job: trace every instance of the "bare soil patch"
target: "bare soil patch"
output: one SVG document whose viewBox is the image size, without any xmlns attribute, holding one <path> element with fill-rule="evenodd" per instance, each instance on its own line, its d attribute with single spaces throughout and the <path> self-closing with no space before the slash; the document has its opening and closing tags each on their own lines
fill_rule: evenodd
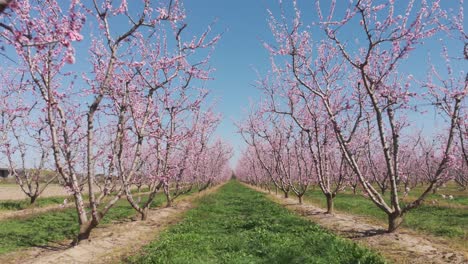
<svg viewBox="0 0 468 264">
<path fill-rule="evenodd" d="M 276 195 L 272 193 L 268 195 L 272 200 L 293 211 L 309 219 L 323 227 L 346 238 L 350 239 L 363 245 L 376 250 L 390 260 L 396 263 L 434 264 L 445 263 L 468 263 L 468 252 L 458 251 L 449 248 L 443 239 L 424 237 L 409 230 L 401 229 L 395 233 L 390 234 L 385 232 L 385 227 L 368 222 L 366 218 L 359 216 L 342 213 L 329 214 L 325 214 L 325 210 L 306 202 L 301 205 L 298 203 L 297 199 L 285 198 L 281 195 Z M 267 191 L 250 185 L 245 185 L 260 192 L 268 193 Z"/>
<path fill-rule="evenodd" d="M 182 217 L 184 212 L 194 207 L 194 200 L 199 197 L 212 193 L 218 190 L 222 184 L 208 190 L 178 200 L 172 208 L 152 209 L 146 221 L 136 221 L 128 220 L 106 225 L 99 226 L 93 232 L 90 239 L 81 243 L 77 246 L 73 247 L 69 247 L 70 240 L 43 248 L 35 248 L 7 254 L 0 257 L 0 263 L 104 263 L 114 263 L 129 255 L 134 254 L 144 246 L 153 240 L 163 230 L 169 226 L 178 222 Z"/>
<path fill-rule="evenodd" d="M 19 186 L 20 185 L 8 184 L 0 184 L 0 200 L 20 200 L 28 198 L 24 193 Z M 50 184 L 41 195 L 40 197 L 46 197 L 65 196 L 69 196 L 63 187 L 63 186 L 56 184 Z"/>
</svg>

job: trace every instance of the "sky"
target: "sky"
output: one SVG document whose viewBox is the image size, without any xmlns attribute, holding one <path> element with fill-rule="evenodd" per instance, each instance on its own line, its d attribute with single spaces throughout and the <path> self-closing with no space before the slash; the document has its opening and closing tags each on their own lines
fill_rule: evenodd
<svg viewBox="0 0 468 264">
<path fill-rule="evenodd" d="M 219 0 L 189 0 L 184 3 L 187 14 L 188 27 L 205 29 L 207 25 L 215 22 L 213 26 L 215 32 L 222 33 L 222 38 L 216 47 L 212 57 L 211 64 L 216 70 L 212 75 L 214 79 L 205 85 L 211 90 L 212 96 L 218 100 L 217 110 L 223 115 L 223 119 L 217 131 L 217 135 L 231 144 L 235 152 L 230 164 L 234 166 L 242 149 L 245 145 L 240 135 L 236 133 L 237 129 L 233 121 L 240 121 L 250 102 L 258 101 L 261 93 L 253 86 L 258 77 L 257 71 L 264 74 L 270 68 L 269 54 L 263 47 L 262 40 L 270 38 L 270 33 L 267 20 L 267 8 L 272 8 L 277 5 L 275 0 L 264 1 L 260 0 L 237 0 L 233 1 Z"/>
<path fill-rule="evenodd" d="M 224 117 L 215 135 L 230 143 L 234 149 L 234 156 L 230 163 L 234 167 L 245 145 L 235 126 L 234 122 L 241 121 L 250 105 L 259 101 L 261 93 L 253 86 L 259 78 L 258 74 L 264 75 L 269 71 L 271 63 L 269 55 L 262 42 L 273 43 L 272 36 L 268 23 L 268 8 L 276 15 L 280 14 L 278 0 L 184 0 L 184 4 L 187 17 L 186 22 L 188 26 L 185 38 L 191 38 L 191 34 L 197 37 L 211 25 L 214 34 L 222 34 L 222 38 L 217 44 L 211 58 L 210 66 L 216 69 L 210 77 L 214 78 L 203 85 L 211 91 L 210 99 L 217 102 L 216 110 Z M 416 74 L 425 74 L 427 66 L 423 63 L 427 54 L 434 51 L 430 44 L 423 48 L 417 50 L 416 60 L 406 65 L 407 69 L 411 71 L 416 69 Z M 315 10 L 314 0 L 298 0 L 300 8 L 306 21 L 314 20 Z M 85 41 L 77 45 L 78 57 L 88 55 L 89 42 Z M 82 72 L 86 72 L 90 66 L 87 60 L 78 60 L 73 67 Z M 350 0 L 338 0 L 337 12 L 343 12 Z M 445 0 L 441 2 L 444 7 L 456 7 L 459 1 L 455 0 Z M 356 30 L 359 25 L 352 25 L 346 33 L 353 40 Z M 406 1 L 396 1 L 402 5 L 396 11 L 401 13 Z M 292 0 L 283 0 L 286 8 L 290 8 Z M 325 10 L 331 1 L 322 1 Z M 137 0 L 130 0 L 129 9 L 135 4 Z M 85 38 L 90 39 L 90 34 L 84 31 Z M 358 41 L 354 41 L 356 45 L 360 45 Z M 312 32 L 315 37 L 317 32 Z M 64 4 L 69 2 L 64 0 Z"/>
<path fill-rule="evenodd" d="M 214 98 L 219 98 L 217 110 L 223 115 L 223 120 L 216 134 L 231 144 L 236 152 L 231 162 L 234 167 L 245 144 L 233 122 L 241 120 L 250 104 L 258 101 L 260 97 L 260 91 L 254 87 L 255 81 L 259 78 L 258 74 L 267 74 L 271 64 L 269 54 L 263 46 L 262 41 L 272 42 L 271 32 L 268 23 L 268 16 L 267 9 L 271 10 L 275 15 L 279 14 L 278 0 L 188 0 L 184 2 L 189 27 L 203 29 L 215 20 L 214 31 L 222 33 L 222 38 L 217 45 L 210 64 L 217 70 L 211 76 L 215 79 L 205 84 L 211 91 Z M 413 72 L 416 65 L 418 70 L 415 75 L 425 75 L 428 66 L 423 62 L 428 54 L 440 52 L 433 49 L 434 45 L 430 43 L 416 51 L 415 59 L 404 66 L 408 70 Z M 298 1 L 305 20 L 314 19 L 315 9 L 314 1 Z M 443 8 L 456 8 L 459 1 L 442 1 Z M 350 1 L 339 0 L 337 6 L 337 13 L 344 10 Z M 397 7 L 396 12 L 404 13 L 406 2 Z M 350 37 L 354 37 L 354 25 L 349 30 Z M 324 8 L 329 5 L 329 1 L 321 1 Z M 287 9 L 291 1 L 283 1 Z M 422 124 L 426 126 L 434 127 L 434 124 Z M 422 120 L 418 115 L 415 120 Z"/>
</svg>

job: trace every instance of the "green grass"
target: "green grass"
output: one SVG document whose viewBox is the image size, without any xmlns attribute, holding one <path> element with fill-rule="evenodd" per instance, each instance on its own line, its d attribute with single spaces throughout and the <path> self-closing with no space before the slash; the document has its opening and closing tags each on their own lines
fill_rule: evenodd
<svg viewBox="0 0 468 264">
<path fill-rule="evenodd" d="M 65 240 L 71 240 L 77 235 L 79 228 L 77 221 L 76 209 L 72 208 L 59 210 L 38 214 L 22 219 L 11 219 L 0 221 L 0 254 L 2 254 L 23 248 L 32 247 L 43 247 L 52 242 L 57 242 Z M 130 206 L 126 200 L 122 199 L 106 214 L 101 224 L 107 224 L 113 221 L 133 217 L 137 212 Z M 160 206 L 165 200 L 164 194 L 158 194 L 152 204 L 152 207 Z"/>
<path fill-rule="evenodd" d="M 458 240 L 461 245 L 465 247 L 468 240 L 468 211 L 461 208 L 454 208 L 443 206 L 424 205 L 423 205 L 409 212 L 404 218 L 403 226 L 412 229 L 422 231 L 429 234 Z M 347 212 L 359 215 L 368 216 L 381 222 L 386 224 L 387 218 L 386 214 L 380 209 L 373 204 L 370 200 L 360 195 L 355 195 L 347 193 L 339 193 L 335 199 L 335 208 L 340 211 Z M 326 201 L 324 195 L 318 190 L 313 191 L 308 191 L 305 196 L 306 199 L 326 209 Z"/>
<path fill-rule="evenodd" d="M 449 182 L 445 184 L 445 187 L 440 187 L 436 194 L 431 194 L 425 199 L 428 201 L 436 200 L 441 203 L 448 207 L 460 205 L 461 206 L 468 206 L 468 190 L 461 190 L 457 184 L 453 182 Z M 412 189 L 410 193 L 408 198 L 412 200 L 416 199 L 417 197 L 424 192 L 427 186 L 422 186 L 418 185 L 418 186 Z M 452 200 L 442 198 L 440 194 L 449 195 L 453 195 L 454 199 Z"/>
<path fill-rule="evenodd" d="M 0 211 L 15 211 L 38 207 L 43 207 L 51 205 L 55 205 L 62 204 L 65 198 L 68 198 L 66 197 L 48 197 L 46 198 L 38 198 L 35 203 L 36 204 L 31 205 L 29 199 L 19 200 L 1 200 L 0 203 Z M 69 202 L 70 201 L 70 197 L 68 197 Z"/>
<path fill-rule="evenodd" d="M 30 199 L 14 200 L 0 200 L 0 211 L 17 211 L 32 208 L 38 208 L 47 206 L 52 205 L 56 205 L 63 204 L 64 199 L 68 199 L 68 203 L 73 203 L 74 200 L 72 196 L 58 196 L 56 197 L 39 197 L 33 205 L 30 204 Z M 144 193 L 149 191 L 149 187 L 142 187 L 139 193 Z M 131 193 L 136 195 L 139 192 L 135 189 L 131 189 Z M 88 195 L 84 194 L 82 199 L 88 199 Z M 12 184 L 12 186 L 18 186 Z"/>
<path fill-rule="evenodd" d="M 151 243 L 138 255 L 130 257 L 126 261 L 130 263 L 385 263 L 384 258 L 369 250 L 361 247 L 348 240 L 340 238 L 326 231 L 309 221 L 296 215 L 266 198 L 265 195 L 246 188 L 235 181 L 231 181 L 216 193 L 199 199 L 198 207 L 188 212 L 184 220 L 179 224 L 173 226 L 163 233 L 158 240 Z"/>
</svg>

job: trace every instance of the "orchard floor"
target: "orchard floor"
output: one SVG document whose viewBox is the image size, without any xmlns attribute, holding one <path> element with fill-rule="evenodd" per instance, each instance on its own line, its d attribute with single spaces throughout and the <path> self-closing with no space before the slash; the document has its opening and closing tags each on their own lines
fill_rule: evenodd
<svg viewBox="0 0 468 264">
<path fill-rule="evenodd" d="M 443 239 L 433 238 L 428 238 L 406 229 L 402 229 L 395 233 L 389 234 L 385 232 L 385 227 L 371 223 L 365 217 L 342 213 L 325 214 L 325 210 L 309 203 L 298 204 L 297 199 L 289 198 L 284 199 L 282 195 L 272 193 L 267 196 L 274 201 L 335 233 L 378 251 L 388 259 L 396 263 L 419 263 L 423 264 L 432 263 L 468 263 L 468 252 L 455 251 L 448 247 Z M 264 193 L 268 192 L 264 190 L 253 186 L 245 185 L 251 188 Z"/>
<path fill-rule="evenodd" d="M 150 242 L 163 230 L 169 226 L 178 222 L 182 217 L 184 212 L 194 207 L 194 201 L 200 197 L 216 191 L 221 186 L 217 186 L 208 190 L 182 198 L 176 202 L 174 206 L 169 208 L 158 209 L 150 211 L 148 218 L 145 222 L 129 220 L 97 227 L 93 232 L 89 240 L 81 242 L 78 246 L 72 247 L 69 246 L 70 241 L 52 244 L 46 247 L 34 248 L 0 255 L 0 263 L 4 264 L 13 263 L 65 263 L 69 264 L 74 263 L 118 263 L 123 258 L 139 250 L 141 247 Z"/>
<path fill-rule="evenodd" d="M 63 204 L 56 205 L 52 205 L 41 207 L 37 207 L 29 208 L 21 210 L 13 211 L 3 211 L 5 212 L 0 211 L 0 221 L 2 220 L 14 218 L 23 218 L 38 214 L 44 213 L 56 210 L 61 210 L 65 208 L 69 208 L 74 206 L 73 202 L 66 205 L 61 205 Z"/>
<path fill-rule="evenodd" d="M 27 198 L 27 197 L 21 189 L 18 184 L 0 184 L 0 200 L 19 200 Z M 41 196 L 42 197 L 68 196 L 69 195 L 61 185 L 57 184 L 50 184 Z"/>
<path fill-rule="evenodd" d="M 264 194 L 248 188 L 235 181 L 230 181 L 217 192 L 203 197 L 197 202 L 198 206 L 186 214 L 183 221 L 165 231 L 155 241 L 144 247 L 142 251 L 134 256 L 128 258 L 124 261 L 129 263 L 194 264 L 216 264 L 220 263 L 237 264 L 245 263 L 284 264 L 304 263 L 311 264 L 339 264 L 343 263 L 380 264 L 386 263 L 385 259 L 374 251 L 359 245 L 350 240 L 342 238 L 324 229 L 310 221 L 288 210 L 268 199 Z"/>
<path fill-rule="evenodd" d="M 225 211 L 226 207 L 210 209 L 218 203 L 216 198 L 214 203 L 206 207 L 205 211 L 195 212 L 211 199 L 200 198 L 208 196 L 230 196 L 222 198 L 241 207 L 235 210 L 248 211 L 257 206 L 258 197 L 261 203 L 265 203 L 263 197 L 267 197 L 278 204 L 312 221 L 338 235 L 352 240 L 365 247 L 375 250 L 394 263 L 468 263 L 468 252 L 456 252 L 444 245 L 444 240 L 428 239 L 404 229 L 395 234 L 387 234 L 383 232 L 383 226 L 368 223 L 364 217 L 339 213 L 327 216 L 322 209 L 306 202 L 302 205 L 298 204 L 296 199 L 286 199 L 273 194 L 265 194 L 253 199 L 243 191 L 237 191 L 226 194 L 226 188 L 218 186 L 201 193 L 190 195 L 179 200 L 174 207 L 155 210 L 151 212 L 146 222 L 128 220 L 101 226 L 94 231 L 90 240 L 82 242 L 79 246 L 70 248 L 67 241 L 51 244 L 47 247 L 35 248 L 0 255 L 0 263 L 118 263 L 122 261 L 136 263 L 170 263 L 166 261 L 148 261 L 145 257 L 149 250 L 158 255 L 161 249 L 158 245 L 174 243 L 174 252 L 178 252 L 178 247 L 188 238 L 183 236 L 181 241 L 177 242 L 177 234 L 171 235 L 172 230 L 182 229 L 182 236 L 186 233 L 182 228 L 190 228 L 196 232 L 203 232 L 198 225 L 204 221 L 210 222 L 210 211 L 214 211 L 216 219 L 221 225 L 219 230 L 225 229 L 225 235 L 215 231 L 204 241 L 189 242 L 182 248 L 197 253 L 213 246 L 202 243 L 211 243 L 218 247 L 224 245 L 224 250 L 231 254 L 235 254 L 244 238 L 240 238 L 238 242 L 226 242 L 226 235 L 235 236 L 241 232 L 236 229 L 239 222 L 238 215 L 228 216 Z M 272 217 L 268 216 L 270 206 L 252 219 L 243 215 L 247 232 L 256 231 L 249 239 L 265 247 L 276 243 L 268 237 L 265 241 L 257 240 L 268 235 L 264 233 L 265 229 L 278 228 L 278 234 L 273 233 L 272 238 L 279 237 L 297 244 L 296 237 L 308 242 L 318 240 L 317 244 L 296 247 L 288 253 L 300 256 L 307 250 L 328 251 L 320 242 L 323 238 L 315 239 L 321 236 L 322 232 L 315 235 L 310 235 L 316 228 L 291 231 L 281 223 L 270 226 Z M 264 260 L 232 262 L 226 261 L 221 263 L 288 263 L 276 259 L 272 262 Z M 192 214 L 199 214 L 202 218 L 198 224 Z M 313 261 L 312 263 L 347 263 L 346 261 L 322 262 Z M 261 229 L 248 226 L 258 222 Z M 277 251 L 287 246 L 278 243 Z M 263 190 L 249 186 L 259 192 L 266 193 Z M 197 237 L 199 234 L 191 233 L 188 237 Z M 210 252 L 217 257 L 222 253 Z M 358 255 L 368 251 L 362 249 Z M 257 249 L 247 247 L 247 251 Z M 349 246 L 351 241 L 344 240 Z M 232 230 L 227 229 L 233 223 Z M 255 254 L 264 254 L 255 250 Z M 209 233 L 211 227 L 204 232 Z M 338 246 L 342 251 L 344 250 L 342 246 Z M 309 260 L 301 263 L 311 263 Z M 195 263 L 208 263 L 203 261 Z"/>
</svg>

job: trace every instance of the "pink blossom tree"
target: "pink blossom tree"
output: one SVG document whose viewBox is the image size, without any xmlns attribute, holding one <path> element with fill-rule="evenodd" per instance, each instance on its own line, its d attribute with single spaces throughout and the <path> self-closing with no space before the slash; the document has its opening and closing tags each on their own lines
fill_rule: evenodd
<svg viewBox="0 0 468 264">
<path fill-rule="evenodd" d="M 433 188 L 439 183 L 448 180 L 446 172 L 451 163 L 455 132 L 458 121 L 461 104 L 466 94 L 459 90 L 447 92 L 443 89 L 434 89 L 439 93 L 445 94 L 447 99 L 447 115 L 449 121 L 437 150 L 438 158 L 434 161 L 436 170 L 432 171 L 431 179 L 424 192 L 412 202 L 402 205 L 398 187 L 401 169 L 400 143 L 405 135 L 404 130 L 409 127 L 405 119 L 412 110 L 412 103 L 426 95 L 424 93 L 410 89 L 412 79 L 399 72 L 399 68 L 423 41 L 432 37 L 444 28 L 446 13 L 440 8 L 439 1 L 425 2 L 416 10 L 413 0 L 409 2 L 403 14 L 398 14 L 394 1 L 389 1 L 382 4 L 362 0 L 348 6 L 342 17 L 337 17 L 335 10 L 336 1 L 331 1 L 328 15 L 323 15 L 321 3 L 316 0 L 316 6 L 318 21 L 311 26 L 323 31 L 323 40 L 314 43 L 308 26 L 302 22 L 301 12 L 295 1 L 293 2 L 294 16 L 289 24 L 285 11 L 279 20 L 272 16 L 271 25 L 277 45 L 265 45 L 276 58 L 287 57 L 283 64 L 290 77 L 297 82 L 305 94 L 313 94 L 317 96 L 333 128 L 334 135 L 345 160 L 352 169 L 370 199 L 388 215 L 388 232 L 394 232 L 402 222 L 404 214 L 420 205 Z M 369 116 L 378 144 L 374 150 L 382 155 L 385 164 L 378 173 L 388 178 L 390 197 L 389 202 L 376 190 L 356 159 L 356 142 L 352 143 L 356 131 L 362 133 L 362 116 Z M 357 25 L 361 39 L 358 45 L 350 45 L 346 29 L 352 24 Z M 346 116 L 351 111 L 365 111 L 365 115 Z M 350 109 L 346 112 L 340 111 L 343 107 Z"/>
<path fill-rule="evenodd" d="M 57 176 L 50 172 L 50 153 L 49 136 L 46 128 L 43 123 L 30 115 L 30 113 L 35 111 L 37 104 L 31 104 L 22 98 L 28 96 L 26 87 L 19 86 L 14 77 L 7 74 L 3 74 L 2 79 L 3 89 L 0 91 L 2 100 L 0 105 L 1 119 L 1 128 L 2 132 L 0 144 L 9 165 L 9 174 L 13 176 L 23 192 L 29 198 L 32 205 L 44 191 L 49 184 L 56 180 Z"/>
<path fill-rule="evenodd" d="M 19 0 L 10 5 L 9 13 L 0 33 L 3 40 L 15 49 L 19 66 L 16 70 L 28 78 L 24 81 L 38 102 L 36 116 L 47 126 L 54 164 L 67 189 L 74 197 L 80 228 L 76 242 L 87 239 L 92 231 L 101 221 L 104 216 L 124 194 L 129 194 L 132 181 L 140 165 L 142 146 L 148 138 L 154 123 L 161 122 L 156 114 L 155 90 L 163 89 L 169 92 L 174 86 L 184 90 L 192 79 L 207 79 L 209 71 L 202 70 L 210 58 L 201 61 L 191 61 L 190 56 L 200 49 L 213 47 L 219 37 L 208 39 L 209 30 L 199 38 L 182 41 L 183 31 L 188 26 L 184 23 L 185 15 L 181 1 L 169 1 L 159 4 L 146 0 L 135 6 L 135 10 L 130 10 L 125 0 L 118 5 L 108 0 L 90 2 L 86 5 L 74 0 L 67 9 L 56 1 L 44 3 L 31 3 L 27 0 Z M 83 39 L 81 31 L 86 22 L 92 20 L 96 25 L 94 38 L 90 42 L 90 58 L 91 72 L 82 74 L 69 70 L 76 61 L 74 44 Z M 89 211 L 83 197 L 84 191 L 88 193 Z M 105 179 L 98 179 L 95 174 L 98 168 Z M 127 26 L 118 25 L 115 21 L 127 21 Z M 85 84 L 77 84 L 80 74 Z M 167 39 L 173 35 L 173 42 Z"/>
</svg>

